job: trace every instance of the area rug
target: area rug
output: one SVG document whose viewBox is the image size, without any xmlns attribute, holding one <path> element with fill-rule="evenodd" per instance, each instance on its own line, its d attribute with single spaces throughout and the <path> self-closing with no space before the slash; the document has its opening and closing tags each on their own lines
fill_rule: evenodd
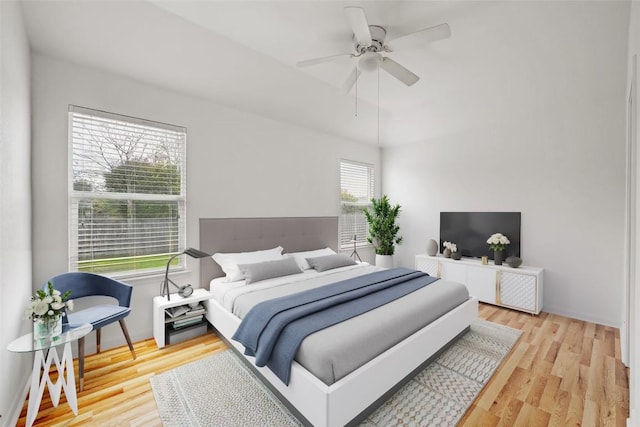
<svg viewBox="0 0 640 427">
<path fill-rule="evenodd" d="M 521 331 L 484 321 L 479 321 L 471 324 L 471 329 L 385 402 L 360 425 L 365 426 L 413 425 L 418 426 L 455 426 L 521 335 Z M 285 407 L 236 356 L 232 351 L 228 350 L 150 378 L 160 417 L 165 426 L 300 426 L 299 422 Z"/>
</svg>

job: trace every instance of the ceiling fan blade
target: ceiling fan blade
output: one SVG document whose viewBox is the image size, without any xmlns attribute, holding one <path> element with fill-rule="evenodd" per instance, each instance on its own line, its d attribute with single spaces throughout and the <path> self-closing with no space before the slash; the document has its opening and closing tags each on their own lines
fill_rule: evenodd
<svg viewBox="0 0 640 427">
<path fill-rule="evenodd" d="M 343 83 L 341 89 L 343 94 L 345 95 L 349 93 L 356 82 L 361 73 L 359 69 L 356 67 L 354 67 L 349 76 Z"/>
<path fill-rule="evenodd" d="M 391 59 L 387 57 L 384 57 L 380 66 L 384 70 L 399 80 L 406 85 L 410 86 L 416 83 L 419 79 L 419 77 L 401 65 Z"/>
<path fill-rule="evenodd" d="M 439 25 L 420 30 L 391 40 L 389 40 L 393 50 L 400 48 L 408 48 L 420 46 L 420 45 L 448 38 L 451 36 L 451 31 L 448 24 L 444 23 Z"/>
<path fill-rule="evenodd" d="M 345 12 L 351 28 L 359 45 L 371 46 L 372 40 L 364 9 L 359 7 L 345 7 Z"/>
<path fill-rule="evenodd" d="M 307 60 L 300 61 L 296 63 L 296 67 L 300 68 L 314 65 L 322 63 L 334 61 L 341 58 L 346 57 L 352 57 L 352 54 L 338 54 L 324 57 L 320 57 Z"/>
</svg>

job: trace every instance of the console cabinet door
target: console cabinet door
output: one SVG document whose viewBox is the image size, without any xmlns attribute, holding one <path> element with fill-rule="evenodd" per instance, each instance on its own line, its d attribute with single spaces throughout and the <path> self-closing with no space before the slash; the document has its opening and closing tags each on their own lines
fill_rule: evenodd
<svg viewBox="0 0 640 427">
<path fill-rule="evenodd" d="M 467 280 L 467 266 L 463 264 L 458 264 L 453 261 L 441 261 L 440 264 L 440 277 L 443 279 L 457 282 L 461 283 L 466 284 Z"/>
<path fill-rule="evenodd" d="M 531 312 L 538 312 L 536 305 L 537 297 L 537 280 L 536 276 L 527 274 L 513 273 L 506 271 L 502 271 L 500 281 L 500 304 Z"/>
<path fill-rule="evenodd" d="M 433 277 L 439 277 L 438 265 L 439 261 L 435 259 L 428 258 L 425 256 L 416 256 L 415 264 L 415 269 L 426 273 Z"/>
<path fill-rule="evenodd" d="M 467 266 L 467 276 L 466 285 L 471 296 L 477 297 L 480 301 L 495 304 L 496 302 L 497 272 L 494 268 Z"/>
</svg>

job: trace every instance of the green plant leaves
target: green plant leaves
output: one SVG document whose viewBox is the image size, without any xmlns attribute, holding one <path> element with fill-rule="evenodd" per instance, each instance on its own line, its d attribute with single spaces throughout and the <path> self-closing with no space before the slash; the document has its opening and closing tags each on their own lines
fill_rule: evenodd
<svg viewBox="0 0 640 427">
<path fill-rule="evenodd" d="M 393 255 L 395 251 L 395 245 L 402 243 L 402 237 L 398 235 L 400 228 L 396 221 L 399 216 L 401 206 L 398 204 L 392 207 L 387 196 L 383 195 L 380 199 L 371 198 L 372 207 L 363 211 L 369 225 L 369 235 L 367 238 L 368 242 L 374 245 L 376 254 L 381 255 Z"/>
</svg>

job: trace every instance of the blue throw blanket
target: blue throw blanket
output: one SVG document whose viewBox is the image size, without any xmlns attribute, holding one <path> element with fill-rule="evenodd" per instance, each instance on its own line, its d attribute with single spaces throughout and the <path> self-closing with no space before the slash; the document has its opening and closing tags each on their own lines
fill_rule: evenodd
<svg viewBox="0 0 640 427">
<path fill-rule="evenodd" d="M 258 303 L 248 312 L 232 338 L 245 346 L 245 354 L 256 357 L 256 366 L 267 366 L 287 385 L 289 381 L 291 364 L 302 341 L 308 335 L 381 306 L 428 285 L 438 279 L 421 272 L 403 268 L 397 268 L 372 273 L 295 294 Z"/>
</svg>

